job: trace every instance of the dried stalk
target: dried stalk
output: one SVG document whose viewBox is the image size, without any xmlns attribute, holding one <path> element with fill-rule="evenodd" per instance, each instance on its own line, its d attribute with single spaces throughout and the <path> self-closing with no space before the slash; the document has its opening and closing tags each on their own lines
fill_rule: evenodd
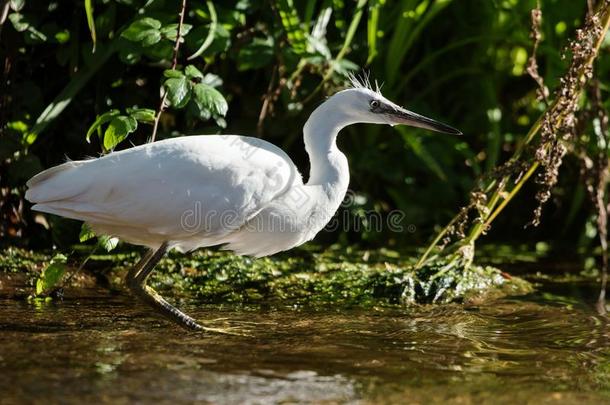
<svg viewBox="0 0 610 405">
<path fill-rule="evenodd" d="M 575 40 L 571 42 L 572 61 L 555 94 L 555 99 L 529 130 L 523 142 L 519 145 L 511 159 L 505 164 L 492 173 L 493 179 L 482 179 L 481 183 L 489 182 L 487 186 L 472 193 L 479 201 L 472 200 L 436 237 L 415 265 L 416 270 L 426 264 L 428 257 L 443 237 L 451 233 L 465 210 L 477 209 L 479 215 L 467 236 L 460 239 L 452 250 L 456 252 L 450 260 L 456 260 L 456 254 L 467 250 L 473 252 L 474 243 L 480 235 L 487 231 L 493 220 L 497 217 L 540 166 L 544 169 L 538 180 L 543 184 L 537 195 L 539 206 L 535 212 L 533 223 L 539 222 L 542 206 L 548 199 L 551 189 L 556 182 L 558 169 L 567 150 L 564 143 L 573 137 L 576 120 L 574 114 L 578 107 L 578 100 L 586 83 L 592 76 L 592 66 L 610 24 L 610 0 L 603 0 L 599 5 L 597 12 L 588 16 L 585 26 L 577 31 Z M 530 150 L 533 140 L 538 140 L 538 146 L 535 151 L 534 158 L 526 160 L 523 156 L 525 152 Z M 537 12 L 532 14 L 533 32 L 537 29 L 540 18 Z M 540 78 L 536 69 L 529 73 Z M 539 86 L 544 86 L 543 82 L 534 78 Z M 537 47 L 536 35 L 534 39 L 534 52 Z"/>
</svg>

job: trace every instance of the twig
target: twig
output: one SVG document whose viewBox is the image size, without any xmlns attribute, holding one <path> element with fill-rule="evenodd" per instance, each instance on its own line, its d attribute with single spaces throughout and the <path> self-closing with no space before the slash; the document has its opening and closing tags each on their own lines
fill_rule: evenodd
<svg viewBox="0 0 610 405">
<path fill-rule="evenodd" d="M 549 107 L 549 91 L 544 82 L 543 77 L 539 74 L 537 60 L 537 52 L 542 38 L 541 29 L 542 12 L 541 11 L 540 0 L 537 0 L 537 6 L 531 12 L 531 30 L 530 37 L 533 41 L 533 46 L 532 51 L 527 63 L 526 71 L 538 85 L 538 98 L 544 101 L 546 106 Z"/>
<path fill-rule="evenodd" d="M 171 70 L 175 70 L 177 65 L 178 55 L 181 39 L 181 35 L 182 27 L 184 19 L 186 7 L 186 0 L 182 0 L 181 9 L 179 15 L 179 22 L 177 32 L 176 40 L 174 44 L 173 52 L 173 56 Z M 166 105 L 168 91 L 164 91 L 164 93 L 157 111 L 154 122 L 153 131 L 149 142 L 154 142 L 155 140 L 161 115 L 164 112 Z"/>
<path fill-rule="evenodd" d="M 268 112 L 272 106 L 272 102 L 274 97 L 273 90 L 275 79 L 276 72 L 279 71 L 276 64 L 273 69 L 266 94 L 263 97 L 263 102 L 259 116 L 257 127 L 257 133 L 260 137 L 263 133 L 263 124 Z"/>
</svg>

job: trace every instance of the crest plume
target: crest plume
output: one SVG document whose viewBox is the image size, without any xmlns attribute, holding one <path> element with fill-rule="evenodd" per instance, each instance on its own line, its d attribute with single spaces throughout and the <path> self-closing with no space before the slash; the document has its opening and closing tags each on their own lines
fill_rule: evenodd
<svg viewBox="0 0 610 405">
<path fill-rule="evenodd" d="M 348 73 L 347 77 L 350 82 L 352 88 L 364 88 L 374 92 L 381 95 L 381 88 L 383 87 L 383 83 L 381 86 L 375 79 L 374 82 L 375 88 L 371 85 L 370 72 L 363 70 L 361 74 Z"/>
</svg>

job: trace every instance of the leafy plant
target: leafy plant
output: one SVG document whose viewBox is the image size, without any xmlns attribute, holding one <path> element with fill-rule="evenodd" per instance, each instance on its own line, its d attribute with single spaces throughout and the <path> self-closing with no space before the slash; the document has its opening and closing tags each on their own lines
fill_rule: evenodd
<svg viewBox="0 0 610 405">
<path fill-rule="evenodd" d="M 42 3 L 14 0 L 9 2 L 0 34 L 3 63 L 0 84 L 0 181 L 0 236 L 10 242 L 46 246 L 60 233 L 46 230 L 61 228 L 62 221 L 55 218 L 47 222 L 22 201 L 28 177 L 69 157 L 77 159 L 127 147 L 182 134 L 225 132 L 258 134 L 285 149 L 300 167 L 308 167 L 301 140 L 303 122 L 320 101 L 347 84 L 345 74 L 365 68 L 380 83 L 385 96 L 408 108 L 452 124 L 468 134 L 460 139 L 426 133 L 413 128 L 397 128 L 396 132 L 377 126 L 354 126 L 343 131 L 339 143 L 350 160 L 353 189 L 366 200 L 366 209 L 386 213 L 396 209 L 404 213 L 404 222 L 414 233 L 350 231 L 347 235 L 322 235 L 322 240 L 382 244 L 423 244 L 440 223 L 449 221 L 456 207 L 468 202 L 476 177 L 488 175 L 515 152 L 546 105 L 539 99 L 528 75 L 530 12 L 537 1 L 409 0 L 394 2 L 377 0 L 339 1 L 311 0 L 300 2 L 292 0 L 216 2 L 187 2 L 183 13 L 180 2 L 122 0 Z M 591 182 L 581 181 L 581 167 L 587 166 L 577 154 L 569 154 L 563 176 L 553 187 L 555 198 L 547 208 L 554 219 L 538 229 L 521 230 L 529 218 L 536 191 L 532 186 L 520 190 L 524 203 L 508 207 L 509 213 L 496 216 L 490 238 L 529 240 L 552 239 L 588 250 L 595 246 L 597 214 L 586 199 Z M 560 55 L 585 17 L 589 2 L 542 0 L 541 42 L 537 54 L 539 73 L 549 88 L 556 87 L 568 63 Z M 607 40 L 597 61 L 601 109 L 608 109 L 607 91 L 610 63 Z M 592 132 L 577 143 L 590 157 L 598 150 L 599 137 Z M 61 231 L 68 240 L 77 241 L 77 231 Z M 590 103 L 592 90 L 587 90 L 580 102 Z M 599 176 L 588 170 L 588 178 L 596 184 Z M 357 214 L 343 208 L 339 216 Z"/>
<path fill-rule="evenodd" d="M 125 115 L 121 115 L 119 110 L 112 110 L 98 116 L 87 132 L 85 137 L 88 143 L 92 135 L 96 132 L 101 140 L 102 146 L 104 151 L 111 151 L 130 134 L 136 130 L 138 126 L 138 122 L 152 124 L 155 118 L 155 111 L 150 109 L 138 108 L 128 108 Z M 106 126 L 105 132 L 101 130 L 104 125 Z"/>
<path fill-rule="evenodd" d="M 96 235 L 95 233 L 88 224 L 84 223 L 81 227 L 81 230 L 79 236 L 79 241 L 82 243 L 89 241 L 97 236 L 97 246 L 108 252 L 112 251 L 117 247 L 119 240 L 118 238 L 105 235 Z M 95 250 L 95 248 L 90 254 L 88 258 L 92 255 Z"/>
<path fill-rule="evenodd" d="M 39 297 L 52 290 L 59 284 L 67 270 L 66 264 L 67 262 L 67 257 L 62 254 L 58 254 L 53 257 L 48 265 L 44 268 L 36 282 L 35 294 Z"/>
<path fill-rule="evenodd" d="M 148 17 L 144 17 L 135 21 L 126 28 L 121 34 L 122 37 L 130 41 L 138 43 L 145 48 L 156 44 L 163 40 L 176 41 L 178 34 L 178 24 L 170 24 L 163 26 L 159 20 Z M 187 24 L 182 24 L 180 34 L 183 38 L 191 30 L 192 26 Z"/>
<path fill-rule="evenodd" d="M 192 65 L 187 65 L 184 71 L 178 70 L 167 70 L 163 73 L 166 78 L 164 85 L 170 106 L 176 109 L 180 109 L 186 107 L 190 102 L 195 106 L 198 116 L 203 120 L 207 120 L 212 117 L 221 128 L 226 126 L 224 119 L 228 109 L 228 104 L 224 97 L 216 88 L 223 83 L 218 76 L 211 74 L 204 74 Z"/>
</svg>

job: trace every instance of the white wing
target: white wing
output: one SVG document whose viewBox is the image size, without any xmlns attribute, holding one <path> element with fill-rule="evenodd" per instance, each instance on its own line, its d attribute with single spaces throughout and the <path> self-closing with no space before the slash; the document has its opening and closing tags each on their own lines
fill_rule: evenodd
<svg viewBox="0 0 610 405">
<path fill-rule="evenodd" d="M 209 135 L 181 137 L 143 145 L 90 160 L 68 162 L 40 173 L 28 182 L 27 200 L 36 203 L 32 209 L 90 222 L 96 230 L 118 236 L 129 242 L 155 247 L 164 241 L 170 241 L 179 246 L 181 241 L 198 239 L 201 246 L 237 229 L 274 199 L 295 185 L 302 185 L 301 177 L 292 161 L 281 149 L 261 139 L 231 135 Z"/>
</svg>

